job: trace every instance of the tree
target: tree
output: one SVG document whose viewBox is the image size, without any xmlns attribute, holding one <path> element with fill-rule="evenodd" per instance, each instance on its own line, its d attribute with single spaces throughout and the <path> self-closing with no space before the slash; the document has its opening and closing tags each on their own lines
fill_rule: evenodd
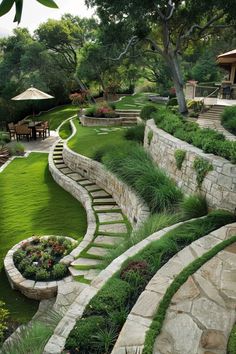
<svg viewBox="0 0 236 354">
<path fill-rule="evenodd" d="M 4 15 L 10 11 L 14 4 L 15 4 L 15 15 L 14 22 L 16 22 L 20 23 L 22 14 L 23 4 L 23 0 L 2 0 L 1 4 L 0 5 L 0 17 Z M 54 1 L 52 0 L 35 0 L 45 6 L 53 8 L 58 8 L 58 7 Z"/>
<path fill-rule="evenodd" d="M 200 39 L 216 28 L 220 28 L 231 25 L 235 23 L 236 4 L 235 0 L 229 0 L 225 1 L 219 0 L 184 0 L 158 0 L 154 1 L 146 0 L 135 0 L 131 1 L 123 0 L 86 0 L 87 6 L 96 6 L 99 15 L 104 25 L 112 25 L 114 29 L 114 24 L 122 25 L 127 29 L 131 27 L 134 28 L 133 34 L 128 42 L 124 51 L 116 58 L 119 59 L 127 53 L 130 48 L 141 41 L 147 43 L 148 47 L 145 52 L 151 52 L 162 56 L 170 72 L 176 91 L 180 112 L 184 114 L 187 110 L 183 89 L 184 83 L 179 61 L 179 57 L 187 47 L 190 41 Z M 114 33 L 114 42 L 116 39 L 116 33 Z"/>
</svg>

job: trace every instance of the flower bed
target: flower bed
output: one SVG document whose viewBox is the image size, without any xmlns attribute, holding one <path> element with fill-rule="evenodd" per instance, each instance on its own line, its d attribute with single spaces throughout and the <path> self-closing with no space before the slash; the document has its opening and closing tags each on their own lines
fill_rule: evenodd
<svg viewBox="0 0 236 354">
<path fill-rule="evenodd" d="M 119 118 L 119 116 L 115 111 L 115 107 L 113 104 L 104 102 L 101 102 L 101 103 L 93 105 L 92 105 L 88 108 L 85 111 L 85 115 L 86 117 L 101 118 Z"/>
<path fill-rule="evenodd" d="M 61 237 L 52 236 L 47 238 L 34 237 L 31 241 L 28 240 L 22 243 L 19 249 L 14 252 L 13 256 L 13 260 L 16 267 L 25 278 L 27 279 L 39 281 L 45 281 L 58 280 L 64 278 L 68 273 L 68 266 L 60 262 L 64 256 L 68 255 L 72 250 L 74 246 L 71 240 L 67 238 Z"/>
</svg>

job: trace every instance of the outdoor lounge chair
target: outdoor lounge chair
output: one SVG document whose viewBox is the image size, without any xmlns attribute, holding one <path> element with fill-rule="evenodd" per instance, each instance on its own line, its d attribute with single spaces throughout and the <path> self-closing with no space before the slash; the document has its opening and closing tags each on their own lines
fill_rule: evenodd
<svg viewBox="0 0 236 354">
<path fill-rule="evenodd" d="M 11 140 L 11 138 L 15 139 L 16 135 L 16 133 L 15 126 L 13 122 L 9 123 L 8 124 L 8 129 L 10 137 Z"/>
</svg>

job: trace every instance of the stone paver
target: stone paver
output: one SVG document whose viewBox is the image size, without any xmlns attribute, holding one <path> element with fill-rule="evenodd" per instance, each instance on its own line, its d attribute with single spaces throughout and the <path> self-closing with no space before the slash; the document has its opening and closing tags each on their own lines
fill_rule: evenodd
<svg viewBox="0 0 236 354">
<path fill-rule="evenodd" d="M 123 223 L 119 223 L 115 224 L 110 224 L 100 225 L 98 231 L 100 233 L 125 233 L 127 232 L 127 228 L 125 224 Z"/>
<path fill-rule="evenodd" d="M 107 255 L 106 254 L 110 251 L 109 250 L 101 247 L 91 247 L 87 252 L 87 254 L 97 256 L 103 257 Z"/>
<path fill-rule="evenodd" d="M 101 190 L 101 188 L 100 188 L 95 184 L 93 184 L 85 187 L 87 191 L 91 192 Z"/>
<path fill-rule="evenodd" d="M 68 177 L 75 181 L 80 181 L 84 180 L 84 177 L 77 173 L 73 173 L 75 172 L 68 174 L 67 175 Z"/>
<path fill-rule="evenodd" d="M 79 258 L 73 262 L 72 263 L 71 265 L 74 266 L 95 266 L 100 264 L 101 262 L 100 260 L 87 258 Z"/>
<path fill-rule="evenodd" d="M 69 168 L 68 167 L 60 169 L 60 171 L 64 174 L 68 174 L 74 172 Z"/>
<path fill-rule="evenodd" d="M 91 192 L 91 194 L 93 198 L 102 198 L 109 197 L 109 194 L 106 192 L 102 190 L 100 191 Z"/>
<path fill-rule="evenodd" d="M 94 210 L 98 212 L 106 210 L 120 210 L 120 207 L 117 205 L 94 205 Z"/>
<path fill-rule="evenodd" d="M 98 215 L 99 222 L 103 223 L 105 222 L 109 222 L 122 221 L 123 219 L 123 215 L 120 213 L 100 213 L 96 214 Z"/>
<path fill-rule="evenodd" d="M 122 240 L 123 239 L 119 237 L 103 236 L 98 236 L 94 241 L 94 243 L 101 245 L 107 245 L 105 244 L 110 245 L 114 245 L 120 243 Z"/>
<path fill-rule="evenodd" d="M 98 204 L 99 205 L 104 204 L 108 204 L 106 205 L 111 204 L 115 204 L 115 200 L 111 197 L 112 198 L 106 198 L 96 199 L 96 197 L 93 201 L 94 205 Z"/>
</svg>

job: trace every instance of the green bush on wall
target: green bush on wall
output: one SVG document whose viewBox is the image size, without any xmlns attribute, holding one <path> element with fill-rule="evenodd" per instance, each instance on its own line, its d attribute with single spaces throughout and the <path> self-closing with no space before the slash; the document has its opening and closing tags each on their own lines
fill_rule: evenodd
<svg viewBox="0 0 236 354">
<path fill-rule="evenodd" d="M 231 107 L 226 107 L 223 112 L 221 116 L 221 121 L 223 126 L 232 133 L 236 135 L 236 106 L 229 106 Z"/>
<path fill-rule="evenodd" d="M 150 145 L 153 138 L 153 131 L 150 130 L 148 133 L 148 145 Z"/>
<path fill-rule="evenodd" d="M 154 112 L 157 112 L 158 109 L 156 105 L 152 104 L 148 104 L 144 106 L 141 111 L 140 116 L 142 119 L 146 121 L 147 120 L 151 118 L 151 114 Z"/>
<path fill-rule="evenodd" d="M 199 157 L 195 158 L 193 166 L 196 172 L 197 176 L 197 183 L 199 188 L 200 188 L 207 173 L 213 170 L 213 167 L 211 163 L 210 163 L 206 160 L 202 158 L 197 158 Z"/>
<path fill-rule="evenodd" d="M 181 170 L 183 162 L 186 156 L 186 152 L 185 150 L 177 149 L 174 154 L 176 162 L 176 167 L 177 165 L 178 170 Z"/>
</svg>

